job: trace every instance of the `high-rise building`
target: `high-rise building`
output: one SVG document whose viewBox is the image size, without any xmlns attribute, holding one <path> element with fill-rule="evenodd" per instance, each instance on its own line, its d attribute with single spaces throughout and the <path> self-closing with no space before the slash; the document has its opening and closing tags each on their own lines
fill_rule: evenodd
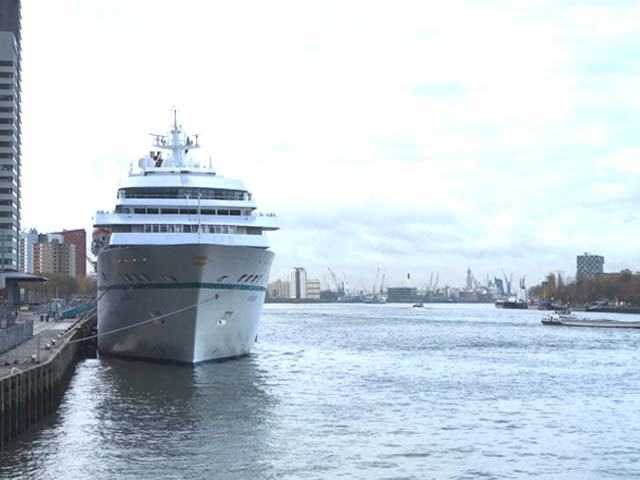
<svg viewBox="0 0 640 480">
<path fill-rule="evenodd" d="M 290 298 L 290 289 L 289 282 L 278 279 L 268 284 L 268 289 L 267 294 L 269 298 L 277 299 L 286 298 Z"/>
<path fill-rule="evenodd" d="M 320 287 L 320 283 L 318 279 L 308 279 L 306 287 L 307 299 L 320 300 L 320 293 L 321 289 Z"/>
<path fill-rule="evenodd" d="M 34 229 L 32 229 L 27 232 L 23 230 L 20 240 L 20 250 L 19 257 L 20 271 L 26 273 L 33 273 L 33 247 L 38 241 L 38 232 Z"/>
<path fill-rule="evenodd" d="M 59 232 L 62 236 L 65 244 L 71 244 L 75 245 L 75 251 L 76 257 L 75 261 L 76 269 L 74 276 L 78 277 L 86 277 L 86 231 L 83 229 L 77 229 L 75 230 L 66 230 Z"/>
<path fill-rule="evenodd" d="M 591 278 L 603 273 L 604 257 L 599 255 L 593 255 L 586 252 L 582 255 L 578 255 L 577 259 L 576 280 L 579 282 L 587 278 Z"/>
<path fill-rule="evenodd" d="M 21 23 L 20 0 L 1 0 L 0 5 L 0 270 L 17 271 L 19 267 L 19 240 L 21 213 L 21 88 Z"/>
<path fill-rule="evenodd" d="M 307 274 L 305 269 L 301 267 L 295 267 L 293 271 L 290 274 L 290 298 L 297 299 L 303 299 L 307 298 Z"/>
<path fill-rule="evenodd" d="M 75 262 L 76 258 L 75 245 L 71 244 L 60 243 L 56 241 L 46 243 L 38 243 L 34 244 L 33 253 L 33 269 L 35 274 L 54 273 L 70 276 L 75 276 L 76 266 Z"/>
</svg>

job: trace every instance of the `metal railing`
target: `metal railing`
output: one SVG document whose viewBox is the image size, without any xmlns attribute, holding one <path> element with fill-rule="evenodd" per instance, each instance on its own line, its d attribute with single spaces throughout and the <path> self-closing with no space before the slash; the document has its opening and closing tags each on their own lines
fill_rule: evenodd
<svg viewBox="0 0 640 480">
<path fill-rule="evenodd" d="M 24 323 L 16 324 L 0 330 L 0 354 L 1 354 L 15 347 L 33 336 L 33 320 L 26 320 Z"/>
</svg>

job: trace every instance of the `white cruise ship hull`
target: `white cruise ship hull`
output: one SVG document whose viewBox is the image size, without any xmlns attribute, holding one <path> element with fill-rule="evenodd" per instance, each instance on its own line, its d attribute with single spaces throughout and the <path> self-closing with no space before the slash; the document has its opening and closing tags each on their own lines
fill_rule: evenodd
<svg viewBox="0 0 640 480">
<path fill-rule="evenodd" d="M 100 252 L 98 259 L 98 349 L 103 354 L 176 362 L 195 363 L 241 356 L 249 353 L 257 335 L 258 324 L 264 301 L 269 273 L 274 254 L 265 248 L 200 244 L 185 245 L 157 245 L 110 247 Z"/>
</svg>

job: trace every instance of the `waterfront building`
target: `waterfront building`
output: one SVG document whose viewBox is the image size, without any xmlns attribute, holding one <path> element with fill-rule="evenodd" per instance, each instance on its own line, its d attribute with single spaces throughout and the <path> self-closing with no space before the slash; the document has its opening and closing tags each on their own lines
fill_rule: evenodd
<svg viewBox="0 0 640 480">
<path fill-rule="evenodd" d="M 21 213 L 20 205 L 21 199 L 21 89 L 20 83 L 21 67 L 21 27 L 20 0 L 3 0 L 0 4 L 0 271 L 18 271 L 20 266 L 19 257 L 19 240 Z"/>
<path fill-rule="evenodd" d="M 86 277 L 86 261 L 87 257 L 86 250 L 86 231 L 83 229 L 76 229 L 74 230 L 65 230 L 57 233 L 61 235 L 65 244 L 71 244 L 75 245 L 75 271 L 74 276 L 79 277 Z"/>
<path fill-rule="evenodd" d="M 387 290 L 387 302 L 392 303 L 396 302 L 400 303 L 405 302 L 413 302 L 417 301 L 418 297 L 417 292 L 417 288 L 413 287 L 389 287 Z"/>
<path fill-rule="evenodd" d="M 306 270 L 302 267 L 295 267 L 293 271 L 290 274 L 290 298 L 295 299 L 303 299 L 307 298 L 307 275 Z"/>
<path fill-rule="evenodd" d="M 20 240 L 20 250 L 19 257 L 20 271 L 26 273 L 33 273 L 33 248 L 36 243 L 38 243 L 38 233 L 35 229 L 31 229 L 28 232 L 23 230 Z"/>
<path fill-rule="evenodd" d="M 576 280 L 579 282 L 585 279 L 594 277 L 603 273 L 604 269 L 604 257 L 599 255 L 594 255 L 586 252 L 582 255 L 578 255 L 577 257 Z"/>
<path fill-rule="evenodd" d="M 307 298 L 313 300 L 320 300 L 320 292 L 321 290 L 320 285 L 320 281 L 317 279 L 308 279 L 307 281 L 306 290 L 307 294 Z"/>
<path fill-rule="evenodd" d="M 52 273 L 60 274 L 70 276 L 74 276 L 76 271 L 76 258 L 75 245 L 71 244 L 66 244 L 53 237 L 50 242 L 42 243 L 37 243 L 33 245 L 33 273 L 37 274 Z"/>
<path fill-rule="evenodd" d="M 275 299 L 279 299 L 290 298 L 290 282 L 279 279 L 268 284 L 268 288 L 267 293 L 270 298 Z"/>
</svg>

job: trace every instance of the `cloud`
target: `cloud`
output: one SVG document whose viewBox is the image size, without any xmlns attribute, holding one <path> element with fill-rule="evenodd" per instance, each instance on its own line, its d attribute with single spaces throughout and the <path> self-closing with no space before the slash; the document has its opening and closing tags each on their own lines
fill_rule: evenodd
<svg viewBox="0 0 640 480">
<path fill-rule="evenodd" d="M 219 174 L 243 179 L 263 209 L 279 213 L 284 228 L 271 236 L 277 256 L 273 276 L 283 276 L 293 265 L 304 265 L 317 277 L 327 265 L 366 285 L 378 266 L 386 270 L 389 281 L 401 282 L 409 270 L 419 277 L 438 270 L 449 284 L 462 283 L 468 265 L 479 278 L 505 270 L 539 279 L 549 270 L 573 270 L 576 254 L 586 249 L 603 253 L 614 264 L 639 269 L 629 240 L 640 234 L 634 213 L 640 197 L 637 186 L 640 150 L 636 141 L 640 72 L 634 38 L 640 18 L 633 2 L 609 4 L 536 0 L 479 2 L 456 0 L 449 2 L 402 1 L 392 7 L 386 2 L 202 2 L 187 0 L 178 8 L 166 1 L 62 1 L 54 3 L 23 3 L 23 225 L 46 231 L 90 225 L 93 211 L 112 207 L 119 178 L 148 148 L 148 133 L 166 128 L 170 105 L 178 103 L 185 128 L 202 134 L 202 162 L 210 158 Z"/>
</svg>

